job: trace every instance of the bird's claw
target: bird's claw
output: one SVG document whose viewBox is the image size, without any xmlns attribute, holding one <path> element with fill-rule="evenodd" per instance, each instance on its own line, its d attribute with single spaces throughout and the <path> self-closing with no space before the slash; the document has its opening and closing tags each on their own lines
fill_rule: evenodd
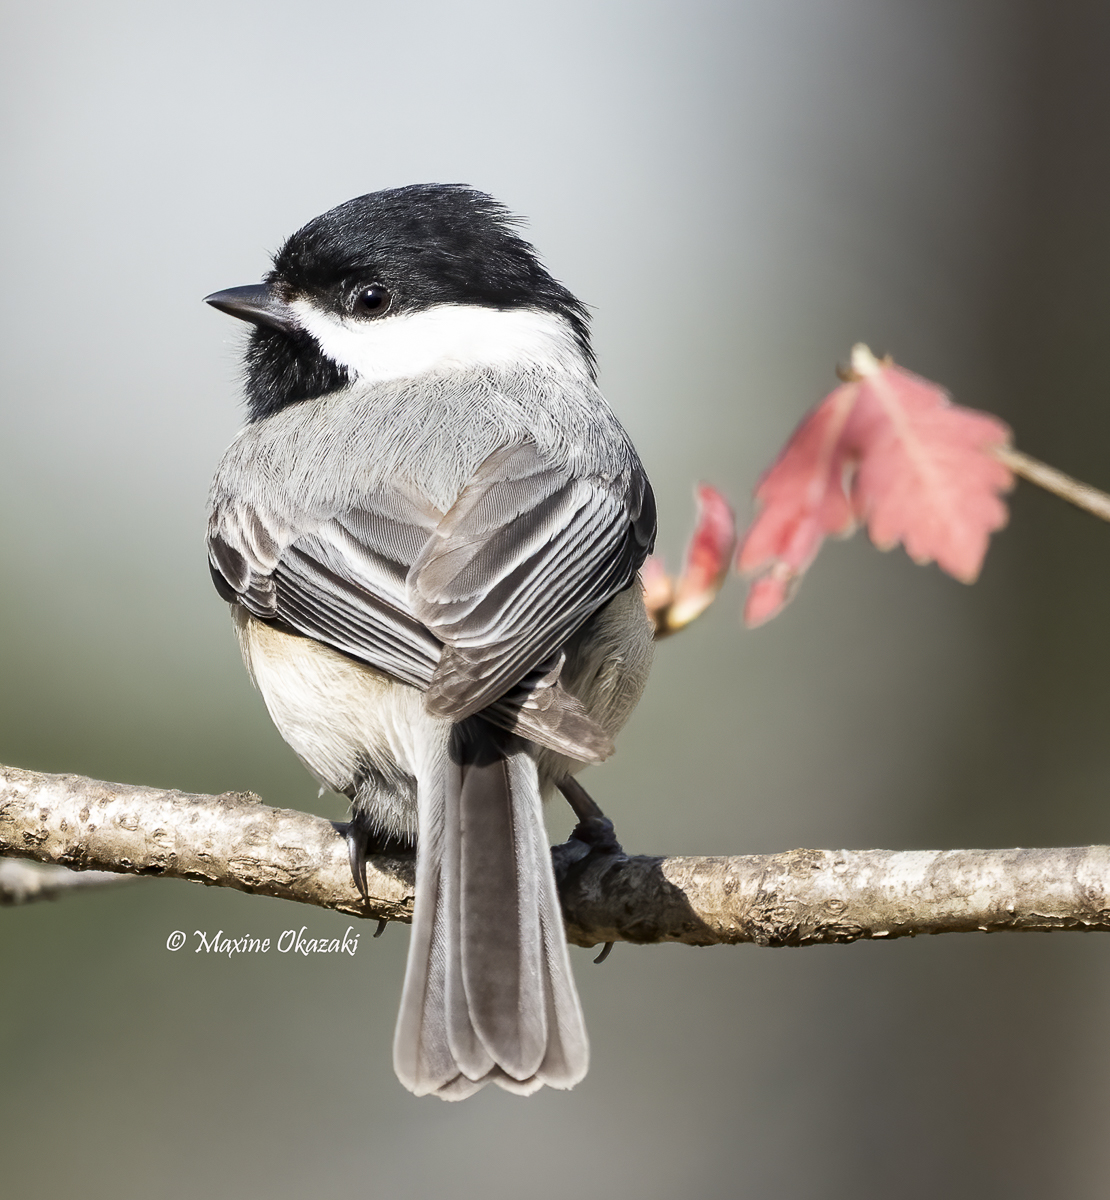
<svg viewBox="0 0 1110 1200">
<path fill-rule="evenodd" d="M 370 847 L 370 834 L 360 822 L 353 820 L 337 827 L 344 835 L 347 843 L 349 862 L 354 883 L 364 901 L 370 900 L 367 881 L 366 862 Z"/>
</svg>

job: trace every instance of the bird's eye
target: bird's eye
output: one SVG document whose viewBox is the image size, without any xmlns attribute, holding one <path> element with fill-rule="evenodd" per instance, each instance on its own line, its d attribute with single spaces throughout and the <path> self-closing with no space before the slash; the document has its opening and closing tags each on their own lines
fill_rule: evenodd
<svg viewBox="0 0 1110 1200">
<path fill-rule="evenodd" d="M 359 292 L 355 298 L 354 309 L 356 315 L 369 315 L 378 316 L 385 312 L 390 306 L 391 298 L 389 291 L 380 285 L 375 284 Z"/>
</svg>

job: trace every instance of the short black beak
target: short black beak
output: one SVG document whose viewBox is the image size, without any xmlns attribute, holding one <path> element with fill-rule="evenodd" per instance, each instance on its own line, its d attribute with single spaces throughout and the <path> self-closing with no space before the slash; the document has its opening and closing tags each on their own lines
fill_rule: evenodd
<svg viewBox="0 0 1110 1200">
<path fill-rule="evenodd" d="M 240 319 L 259 326 L 272 328 L 291 335 L 300 328 L 290 307 L 275 295 L 267 284 L 258 284 L 231 288 L 205 296 L 204 301 L 219 310 Z"/>
</svg>

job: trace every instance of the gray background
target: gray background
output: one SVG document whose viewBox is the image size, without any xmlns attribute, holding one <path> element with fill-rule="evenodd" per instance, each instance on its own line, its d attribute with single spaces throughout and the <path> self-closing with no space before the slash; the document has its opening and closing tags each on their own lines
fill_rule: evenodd
<svg viewBox="0 0 1110 1200">
<path fill-rule="evenodd" d="M 603 386 L 639 445 L 660 497 L 662 551 L 674 561 L 688 532 L 695 479 L 713 480 L 748 514 L 750 488 L 802 413 L 835 383 L 833 367 L 859 339 L 1014 423 L 1023 449 L 1107 486 L 1110 8 L 1015 0 L 519 3 L 45 0 L 6 7 L 0 74 L 4 94 L 0 391 L 0 762 L 201 791 L 252 788 L 274 804 L 315 807 L 314 789 L 251 691 L 203 559 L 206 482 L 238 423 L 236 328 L 199 302 L 209 290 L 258 280 L 283 237 L 318 212 L 363 191 L 422 180 L 472 182 L 521 211 L 553 271 L 594 307 Z M 1 1142 L 9 1194 L 176 1198 L 199 1194 L 508 1197 L 1105 1197 L 1109 1159 L 1108 946 L 1098 937 L 959 937 L 790 951 L 618 947 L 603 969 L 573 952 L 594 1046 L 593 1070 L 577 1091 L 522 1100 L 491 1090 L 455 1107 L 411 1097 L 392 1079 L 389 1046 L 408 932 L 397 926 L 344 961 L 214 959 L 192 953 L 192 931 L 343 933 L 346 918 L 182 883 L 157 883 L 3 913 Z M 856 541 L 826 548 L 792 608 L 765 630 L 743 633 L 735 582 L 704 621 L 660 650 L 651 686 L 613 762 L 587 777 L 629 847 L 642 852 L 731 853 L 793 848 L 1072 844 L 1107 840 L 1108 529 L 1026 488 L 975 589 Z M 190 933 L 189 951 L 165 951 L 172 930 Z"/>
</svg>

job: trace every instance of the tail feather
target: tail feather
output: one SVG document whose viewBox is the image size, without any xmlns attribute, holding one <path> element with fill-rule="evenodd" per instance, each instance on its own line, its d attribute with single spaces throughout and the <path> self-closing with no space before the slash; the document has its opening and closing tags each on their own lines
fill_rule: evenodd
<svg viewBox="0 0 1110 1200">
<path fill-rule="evenodd" d="M 440 938 L 432 943 L 443 956 L 445 981 L 443 1010 L 448 1048 L 448 1070 L 456 1074 L 461 1070 L 466 1078 L 474 1080 L 484 1077 L 496 1064 L 477 1036 L 469 1015 L 463 980 L 460 929 L 460 910 L 462 838 L 462 824 L 449 816 L 458 810 L 466 780 L 454 764 L 449 764 L 445 772 L 443 792 L 443 811 L 442 856 L 440 860 L 440 899 L 434 918 L 443 931 Z M 434 1006 L 425 1010 L 434 1012 Z"/>
<path fill-rule="evenodd" d="M 470 1020 L 477 1036 L 497 1066 L 517 1081 L 531 1078 L 542 1063 L 547 1043 L 547 1003 L 543 992 L 542 927 L 539 914 L 543 867 L 537 854 L 536 827 L 543 828 L 538 783 L 533 759 L 520 753 L 507 758 L 499 755 L 464 766 L 458 818 L 461 831 L 459 933 L 462 978 Z"/>
<path fill-rule="evenodd" d="M 394 1039 L 394 1069 L 402 1083 L 417 1095 L 434 1092 L 450 1083 L 459 1072 L 449 1041 L 446 1021 L 428 1021 L 425 1015 L 446 1013 L 446 972 L 445 949 L 447 939 L 444 927 L 448 910 L 441 902 L 441 873 L 436 851 L 429 847 L 428 852 L 418 851 L 418 873 L 421 879 L 417 910 L 414 918 L 401 1007 Z"/>
<path fill-rule="evenodd" d="M 414 1092 L 459 1100 L 491 1081 L 512 1092 L 529 1094 L 545 1084 L 568 1089 L 584 1076 L 589 1056 L 584 1024 L 573 980 L 545 831 L 535 762 L 521 741 L 475 720 L 455 728 L 450 754 L 443 747 L 420 780 L 417 891 L 412 938 L 394 1050 L 395 1068 L 401 1081 Z"/>
<path fill-rule="evenodd" d="M 554 904 L 543 913 L 543 924 L 546 1004 L 552 1017 L 549 1029 L 547 1051 L 538 1073 L 541 1082 L 558 1089 L 569 1089 L 582 1079 L 586 1072 L 589 1054 L 584 1017 L 571 970 L 563 920 L 552 872 L 552 896 Z"/>
</svg>

